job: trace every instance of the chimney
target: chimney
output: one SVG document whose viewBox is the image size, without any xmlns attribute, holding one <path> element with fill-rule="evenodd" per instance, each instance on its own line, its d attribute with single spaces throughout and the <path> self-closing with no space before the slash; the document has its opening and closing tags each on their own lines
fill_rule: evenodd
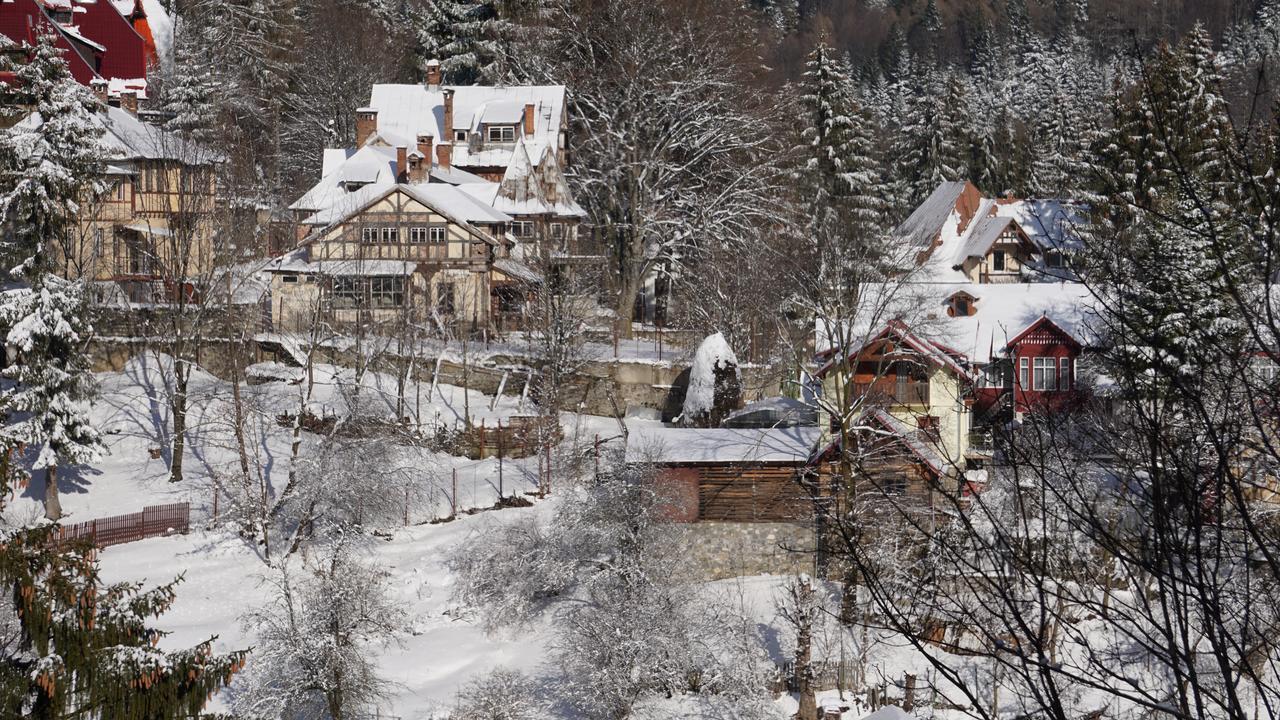
<svg viewBox="0 0 1280 720">
<path fill-rule="evenodd" d="M 453 99 L 454 91 L 446 88 L 443 92 L 443 127 L 440 129 L 443 134 L 441 145 L 451 144 L 453 138 L 454 104 Z"/>
<path fill-rule="evenodd" d="M 366 107 L 356 110 L 356 144 L 357 148 L 363 147 L 366 143 L 374 134 L 377 128 L 378 110 Z"/>
<path fill-rule="evenodd" d="M 535 105 L 531 103 L 524 105 L 523 128 L 525 136 L 529 137 L 533 136 L 535 127 L 534 117 Z"/>
<path fill-rule="evenodd" d="M 138 96 L 136 91 L 132 90 L 126 90 L 121 92 L 120 99 L 120 107 L 136 117 L 138 113 Z"/>
<path fill-rule="evenodd" d="M 410 181 L 416 183 L 429 182 L 430 169 L 433 159 L 433 137 L 429 135 L 417 135 L 416 162 L 411 165 Z"/>
<path fill-rule="evenodd" d="M 400 146 L 396 148 L 396 159 L 395 178 L 397 183 L 404 182 L 407 178 L 409 170 L 407 158 L 408 150 L 406 146 Z"/>
<path fill-rule="evenodd" d="M 97 99 L 102 105 L 102 109 L 106 110 L 106 87 L 108 83 L 105 78 L 95 77 L 88 83 L 88 87 L 93 91 L 93 95 L 97 95 Z"/>
<path fill-rule="evenodd" d="M 442 68 L 439 60 L 435 59 L 431 59 L 425 62 L 425 82 L 427 89 L 432 91 L 439 90 L 442 83 Z"/>
<path fill-rule="evenodd" d="M 436 148 L 438 166 L 443 169 L 448 169 L 451 167 L 452 145 L 448 143 L 440 143 Z"/>
</svg>

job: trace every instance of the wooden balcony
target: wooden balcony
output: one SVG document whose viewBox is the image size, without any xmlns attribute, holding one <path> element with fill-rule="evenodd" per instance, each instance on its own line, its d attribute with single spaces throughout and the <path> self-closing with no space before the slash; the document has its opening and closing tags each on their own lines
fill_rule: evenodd
<svg viewBox="0 0 1280 720">
<path fill-rule="evenodd" d="M 930 385 L 928 380 L 915 380 L 899 381 L 894 376 L 867 383 L 854 383 L 854 396 L 862 399 L 865 404 L 884 406 L 898 405 L 919 406 L 926 406 L 930 404 Z"/>
</svg>

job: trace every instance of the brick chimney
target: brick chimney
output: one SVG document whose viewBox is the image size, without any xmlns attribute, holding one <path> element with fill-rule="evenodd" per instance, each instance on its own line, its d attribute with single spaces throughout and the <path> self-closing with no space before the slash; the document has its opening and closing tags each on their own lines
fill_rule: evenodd
<svg viewBox="0 0 1280 720">
<path fill-rule="evenodd" d="M 105 111 L 108 104 L 108 81 L 103 78 L 93 78 L 90 83 L 90 87 Z"/>
<path fill-rule="evenodd" d="M 403 182 L 407 180 L 409 171 L 408 161 L 407 157 L 408 153 L 407 147 L 399 145 L 396 149 L 396 161 L 395 176 L 396 182 Z"/>
<path fill-rule="evenodd" d="M 378 110 L 366 107 L 356 110 L 356 144 L 357 148 L 363 147 L 369 139 L 375 134 L 377 127 Z"/>
<path fill-rule="evenodd" d="M 410 172 L 410 182 L 416 183 L 427 182 L 429 178 L 431 165 L 433 161 L 433 150 L 434 138 L 429 135 L 417 135 L 416 161 L 411 161 Z"/>
<path fill-rule="evenodd" d="M 121 91 L 120 100 L 120 107 L 136 117 L 138 113 L 138 96 L 136 91 L 130 90 Z"/>
<path fill-rule="evenodd" d="M 529 103 L 524 106 L 523 123 L 524 136 L 529 137 L 533 136 L 535 128 L 535 104 Z"/>
<path fill-rule="evenodd" d="M 437 161 L 437 165 L 443 169 L 449 169 L 451 166 L 452 152 L 452 145 L 448 143 L 442 143 L 436 147 Z"/>
<path fill-rule="evenodd" d="M 455 92 L 451 89 L 445 89 L 443 92 L 443 121 L 441 145 L 449 144 L 453 141 L 454 103 L 453 97 Z"/>
<path fill-rule="evenodd" d="M 425 84 L 428 90 L 439 90 L 442 83 L 442 70 L 440 61 L 436 59 L 431 59 L 425 62 Z"/>
</svg>

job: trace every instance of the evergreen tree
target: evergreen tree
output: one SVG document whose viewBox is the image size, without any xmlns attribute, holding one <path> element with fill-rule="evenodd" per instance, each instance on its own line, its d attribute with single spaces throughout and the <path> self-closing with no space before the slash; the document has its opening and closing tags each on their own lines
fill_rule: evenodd
<svg viewBox="0 0 1280 720">
<path fill-rule="evenodd" d="M 1249 241 L 1238 236 L 1240 219 L 1249 216 L 1247 199 L 1232 194 L 1234 167 L 1247 167 L 1228 138 L 1232 137 L 1225 102 L 1217 91 L 1217 71 L 1206 34 L 1195 28 L 1178 49 L 1161 49 L 1144 74 L 1144 81 L 1132 96 L 1117 96 L 1113 102 L 1112 128 L 1098 139 L 1094 171 L 1102 190 L 1089 200 L 1095 211 L 1095 230 L 1087 267 L 1104 291 L 1117 349 L 1110 357 L 1127 378 L 1154 395 L 1171 383 L 1193 388 L 1202 374 L 1213 371 L 1217 357 L 1244 355 L 1242 329 L 1224 283 L 1228 275 L 1251 272 L 1260 265 L 1248 257 Z"/>
<path fill-rule="evenodd" d="M 903 129 L 895 138 L 893 154 L 896 159 L 895 180 L 898 187 L 897 200 L 900 208 L 914 207 L 942 182 L 964 179 L 968 172 L 968 160 L 973 122 L 968 112 L 964 81 L 953 73 L 947 75 L 931 70 L 914 89 Z"/>
<path fill-rule="evenodd" d="M 91 392 L 91 377 L 84 345 L 91 333 L 82 283 L 61 279 L 56 273 L 54 248 L 77 233 L 80 207 L 100 191 L 101 125 L 93 116 L 99 104 L 88 90 L 74 81 L 51 35 L 41 35 L 34 47 L 25 47 L 29 60 L 12 67 L 20 94 L 35 113 L 0 135 L 0 160 L 5 180 L 0 205 L 6 225 L 6 253 L 16 265 L 11 273 L 27 287 L 5 294 L 0 309 L 0 321 L 7 330 L 6 343 L 18 352 L 7 361 L 0 374 L 16 383 L 2 398 L 10 419 L 3 432 L 8 440 L 39 447 L 36 466 L 46 471 L 46 516 L 55 520 L 62 516 L 57 488 L 57 468 L 62 462 L 81 463 L 97 458 L 102 444 L 84 406 Z M 13 53 L 3 53 L 7 64 Z"/>
<path fill-rule="evenodd" d="M 186 651 L 161 650 L 156 643 L 166 634 L 146 624 L 172 606 L 178 581 L 146 591 L 138 584 L 102 585 L 93 548 L 83 544 L 58 545 L 51 527 L 0 532 L 0 583 L 11 590 L 12 606 L 3 612 L 14 621 L 9 626 L 17 635 L 16 642 L 0 651 L 0 717 L 40 720 L 186 720 L 198 716 L 210 697 L 227 684 L 243 663 L 246 652 L 212 653 L 213 637 Z"/>
<path fill-rule="evenodd" d="M 429 0 L 416 25 L 421 60 L 439 60 L 449 83 L 464 85 L 500 80 L 501 49 L 499 39 L 504 24 L 500 15 L 496 0 Z"/>
<path fill-rule="evenodd" d="M 875 137 L 870 122 L 854 101 L 845 66 L 830 46 L 821 43 L 808 57 L 801 100 L 805 115 L 805 127 L 802 133 L 800 150 L 805 162 L 802 172 L 802 183 L 810 209 L 811 232 L 821 241 L 844 246 L 848 243 L 866 242 L 876 229 L 884 224 L 887 205 L 887 191 L 883 184 L 880 166 L 875 154 Z"/>
</svg>

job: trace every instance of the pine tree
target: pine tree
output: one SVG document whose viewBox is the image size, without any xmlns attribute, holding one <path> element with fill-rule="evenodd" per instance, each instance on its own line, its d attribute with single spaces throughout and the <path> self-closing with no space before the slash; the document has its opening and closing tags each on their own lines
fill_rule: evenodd
<svg viewBox="0 0 1280 720">
<path fill-rule="evenodd" d="M 184 29 L 174 41 L 173 57 L 164 86 L 164 110 L 172 115 L 166 126 L 189 137 L 202 140 L 212 140 L 217 119 L 218 81 L 214 73 L 200 58 L 193 39 L 189 39 Z"/>
<path fill-rule="evenodd" d="M 897 201 L 901 208 L 914 207 L 942 182 L 964 179 L 968 172 L 968 159 L 973 123 L 968 111 L 964 81 L 954 73 L 945 76 L 932 69 L 914 88 L 903 130 L 896 137 L 893 154 L 896 159 L 895 180 L 898 186 Z"/>
<path fill-rule="evenodd" d="M 449 82 L 462 85 L 499 80 L 501 48 L 498 40 L 504 25 L 495 0 L 430 0 L 416 24 L 421 60 L 439 60 Z"/>
<path fill-rule="evenodd" d="M 805 127 L 802 132 L 800 152 L 804 158 L 802 181 L 810 207 L 811 230 L 817 237 L 842 244 L 849 242 L 866 242 L 876 228 L 884 224 L 887 207 L 887 192 L 875 151 L 875 136 L 868 118 L 854 101 L 845 66 L 831 47 L 821 43 L 808 57 L 801 100 L 805 115 Z"/>
<path fill-rule="evenodd" d="M 1248 243 L 1239 241 L 1236 228 L 1248 212 L 1246 199 L 1233 196 L 1233 167 L 1246 167 L 1233 146 L 1225 102 L 1218 93 L 1216 64 L 1203 29 L 1195 28 L 1178 49 L 1160 49 L 1133 97 L 1117 96 L 1113 101 L 1112 128 L 1098 139 L 1094 172 L 1102 190 L 1089 200 L 1095 209 L 1095 236 L 1101 238 L 1089 259 L 1089 269 L 1104 288 L 1119 334 L 1112 360 L 1137 384 L 1153 394 L 1170 381 L 1193 386 L 1201 374 L 1212 369 L 1223 355 L 1241 354 L 1242 328 L 1223 283 L 1227 273 L 1247 273 L 1259 265 L 1248 257 Z"/>
<path fill-rule="evenodd" d="M 12 589 L 10 614 L 17 641 L 0 650 L 0 717 L 40 720 L 184 720 L 197 716 L 213 694 L 225 686 L 242 665 L 246 652 L 212 653 L 213 638 L 185 651 L 162 650 L 155 645 L 164 634 L 146 624 L 172 606 L 178 581 L 146 591 L 139 584 L 102 585 L 93 548 L 82 544 L 57 544 L 52 525 L 40 528 L 0 532 L 0 584 Z"/>
<path fill-rule="evenodd" d="M 50 35 L 42 35 L 35 46 L 26 48 L 30 60 L 13 68 L 20 93 L 35 113 L 0 136 L 0 160 L 6 181 L 0 203 L 9 231 L 7 253 L 16 265 L 13 274 L 28 287 L 5 294 L 0 310 L 0 320 L 7 329 L 6 344 L 17 349 L 16 357 L 9 359 L 0 374 L 16 382 L 1 398 L 12 419 L 3 431 L 9 440 L 41 447 L 35 464 L 46 471 L 46 515 L 55 521 L 62 515 L 56 487 L 59 463 L 81 463 L 97 458 L 102 444 L 83 404 L 91 394 L 91 377 L 84 345 L 91 333 L 82 283 L 61 279 L 55 272 L 53 247 L 76 233 L 79 208 L 100 190 L 101 126 L 93 116 L 99 104 L 90 92 L 73 80 Z"/>
</svg>

